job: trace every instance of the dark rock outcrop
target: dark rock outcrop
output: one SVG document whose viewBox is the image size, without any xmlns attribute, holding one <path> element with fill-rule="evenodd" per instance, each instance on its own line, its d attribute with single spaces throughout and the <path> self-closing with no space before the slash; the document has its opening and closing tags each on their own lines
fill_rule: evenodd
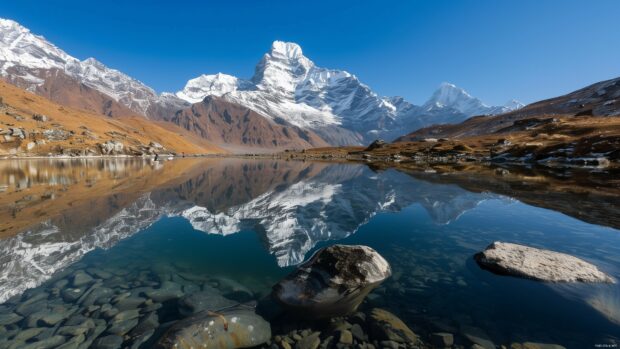
<svg viewBox="0 0 620 349">
<path fill-rule="evenodd" d="M 391 269 L 387 261 L 378 253 L 370 247 L 362 246 L 334 245 L 320 250 L 291 274 L 275 285 L 272 293 L 273 297 L 283 305 L 285 309 L 291 310 L 296 314 L 308 317 L 325 318 L 346 315 L 354 312 L 369 292 L 391 275 Z"/>
</svg>

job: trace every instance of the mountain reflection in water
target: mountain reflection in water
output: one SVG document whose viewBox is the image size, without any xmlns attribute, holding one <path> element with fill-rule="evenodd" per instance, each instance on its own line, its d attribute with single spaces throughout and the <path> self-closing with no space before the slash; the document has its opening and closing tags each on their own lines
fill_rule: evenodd
<svg viewBox="0 0 620 349">
<path fill-rule="evenodd" d="M 546 286 L 491 275 L 472 266 L 471 255 L 494 240 L 503 239 L 571 253 L 591 260 L 617 278 L 620 263 L 615 230 L 585 223 L 566 216 L 618 229 L 618 188 L 601 174 L 570 176 L 535 171 L 480 167 L 454 169 L 438 167 L 434 172 L 414 168 L 392 169 L 372 168 L 364 165 L 293 161 L 208 158 L 175 160 L 162 163 L 139 159 L 16 160 L 0 161 L 0 303 L 18 299 L 21 294 L 69 271 L 89 254 L 100 263 L 139 270 L 159 254 L 173 261 L 190 246 L 181 240 L 188 229 L 202 237 L 237 238 L 251 231 L 278 269 L 298 265 L 315 249 L 335 242 L 367 244 L 380 251 L 393 266 L 394 276 L 368 298 L 375 305 L 399 311 L 404 320 L 419 324 L 432 323 L 432 328 L 450 328 L 455 324 L 483 323 L 493 337 L 502 338 L 502 331 L 540 332 L 553 315 L 535 307 L 549 295 Z M 615 286 L 550 286 L 552 293 L 596 312 L 600 318 L 590 323 L 604 333 L 613 333 L 620 322 L 620 293 Z M 223 263 L 239 263 L 238 269 L 246 269 L 258 256 L 234 256 L 239 246 L 227 246 L 231 251 L 209 251 L 213 256 L 202 256 L 202 263 L 214 263 L 228 253 Z M 493 322 L 495 306 L 509 307 L 503 311 L 529 311 L 532 318 L 523 318 L 529 328 L 518 321 Z M 497 296 L 523 288 L 531 293 L 529 303 L 518 302 L 508 305 Z M 223 274 L 228 269 L 217 265 L 205 270 L 191 259 L 183 272 L 198 270 L 204 274 L 220 269 Z M 272 271 L 261 280 L 261 295 L 282 273 Z M 569 307 L 546 300 L 559 314 L 570 315 Z M 579 307 L 580 317 L 590 322 L 593 315 Z M 193 247 L 207 249 L 207 240 Z M 162 233 L 137 234 L 154 230 Z M 576 328 L 583 325 L 574 319 Z"/>
<path fill-rule="evenodd" d="M 2 175 L 7 187 L 2 204 L 3 223 L 28 222 L 29 226 L 20 232 L 4 226 L 4 235 L 14 235 L 0 241 L 0 301 L 40 284 L 54 273 L 96 248 L 110 248 L 117 242 L 146 228 L 164 216 L 180 216 L 188 220 L 195 229 L 206 233 L 226 235 L 249 229 L 257 231 L 280 266 L 297 265 L 318 242 L 346 238 L 377 213 L 383 211 L 397 211 L 415 202 L 424 206 L 437 223 L 446 224 L 493 195 L 470 193 L 454 185 L 433 185 L 392 170 L 377 175 L 364 166 L 330 165 L 322 163 L 267 161 L 249 161 L 237 159 L 221 160 L 190 160 L 169 162 L 162 166 L 140 160 L 14 161 L 4 164 Z"/>
</svg>

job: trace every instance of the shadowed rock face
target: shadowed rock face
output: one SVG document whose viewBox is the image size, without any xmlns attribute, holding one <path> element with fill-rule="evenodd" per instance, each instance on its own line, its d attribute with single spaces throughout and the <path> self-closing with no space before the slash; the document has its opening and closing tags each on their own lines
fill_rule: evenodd
<svg viewBox="0 0 620 349">
<path fill-rule="evenodd" d="M 346 315 L 354 312 L 368 293 L 391 275 L 391 268 L 385 259 L 370 247 L 360 246 L 334 245 L 320 250 L 308 261 L 274 287 L 273 296 L 287 308 L 295 310 L 295 314 L 301 314 L 312 317 L 332 317 Z"/>
<path fill-rule="evenodd" d="M 483 251 L 475 255 L 475 259 L 482 268 L 487 269 L 495 273 L 549 282 L 574 282 L 597 283 L 614 283 L 613 278 L 599 270 L 596 266 L 576 257 L 567 254 L 510 243 L 500 242 L 494 242 Z"/>
</svg>

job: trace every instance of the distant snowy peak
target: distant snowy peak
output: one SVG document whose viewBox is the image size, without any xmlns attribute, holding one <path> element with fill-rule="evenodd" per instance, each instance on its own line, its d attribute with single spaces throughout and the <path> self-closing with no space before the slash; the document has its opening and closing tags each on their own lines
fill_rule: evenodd
<svg viewBox="0 0 620 349">
<path fill-rule="evenodd" d="M 472 96 L 463 89 L 456 86 L 450 83 L 444 82 L 439 87 L 433 94 L 429 100 L 424 105 L 424 107 L 428 112 L 436 109 L 453 109 L 466 115 L 470 116 L 482 113 L 483 115 L 489 108 L 489 107 L 476 98 Z"/>
<path fill-rule="evenodd" d="M 243 90 L 252 88 L 252 83 L 227 74 L 220 73 L 213 75 L 202 75 L 196 78 L 189 80 L 183 90 L 176 93 L 177 97 L 182 99 L 191 103 L 197 103 L 203 100 L 205 96 L 211 95 L 219 97 L 227 93 L 239 90 Z"/>
<path fill-rule="evenodd" d="M 525 104 L 521 102 L 514 99 L 511 100 L 505 103 L 503 107 L 507 109 L 507 111 L 511 111 L 523 108 L 525 105 Z"/>
<path fill-rule="evenodd" d="M 449 110 L 454 110 L 467 116 L 482 115 L 487 115 L 498 114 L 520 108 L 523 104 L 513 99 L 503 106 L 490 106 L 485 104 L 479 99 L 472 96 L 462 88 L 450 83 L 443 82 L 430 98 L 423 106 L 426 111 Z"/>
</svg>

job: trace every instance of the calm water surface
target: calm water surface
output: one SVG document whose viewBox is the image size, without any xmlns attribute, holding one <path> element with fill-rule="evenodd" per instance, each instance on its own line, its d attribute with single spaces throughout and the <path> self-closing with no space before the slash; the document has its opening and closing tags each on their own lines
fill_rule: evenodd
<svg viewBox="0 0 620 349">
<path fill-rule="evenodd" d="M 156 164 L 141 160 L 44 160 L 0 162 L 0 347 L 6 347 L 29 327 L 42 327 L 39 318 L 48 313 L 61 314 L 57 323 L 47 324 L 42 331 L 22 341 L 26 344 L 51 337 L 63 323 L 80 314 L 94 318 L 103 316 L 103 304 L 89 303 L 87 298 L 99 288 L 111 289 L 110 302 L 123 294 L 139 295 L 166 282 L 183 294 L 190 294 L 209 284 L 226 296 L 242 302 L 268 295 L 270 287 L 318 248 L 337 243 L 371 245 L 392 264 L 394 275 L 368 297 L 364 307 L 378 306 L 393 311 L 420 334 L 441 330 L 457 334 L 483 331 L 496 345 L 527 341 L 557 343 L 572 348 L 588 348 L 620 338 L 620 289 L 618 285 L 553 285 L 491 274 L 478 268 L 471 256 L 496 240 L 515 242 L 569 253 L 590 261 L 620 280 L 620 232 L 616 226 L 619 201 L 608 198 L 599 205 L 595 194 L 572 193 L 570 187 L 542 193 L 521 184 L 518 191 L 497 186 L 482 188 L 477 184 L 427 172 L 407 173 L 394 170 L 374 171 L 363 165 L 231 159 L 188 159 Z M 183 315 L 167 311 L 159 323 L 177 319 Z M 92 280 L 81 286 L 75 276 L 85 274 Z"/>
</svg>

